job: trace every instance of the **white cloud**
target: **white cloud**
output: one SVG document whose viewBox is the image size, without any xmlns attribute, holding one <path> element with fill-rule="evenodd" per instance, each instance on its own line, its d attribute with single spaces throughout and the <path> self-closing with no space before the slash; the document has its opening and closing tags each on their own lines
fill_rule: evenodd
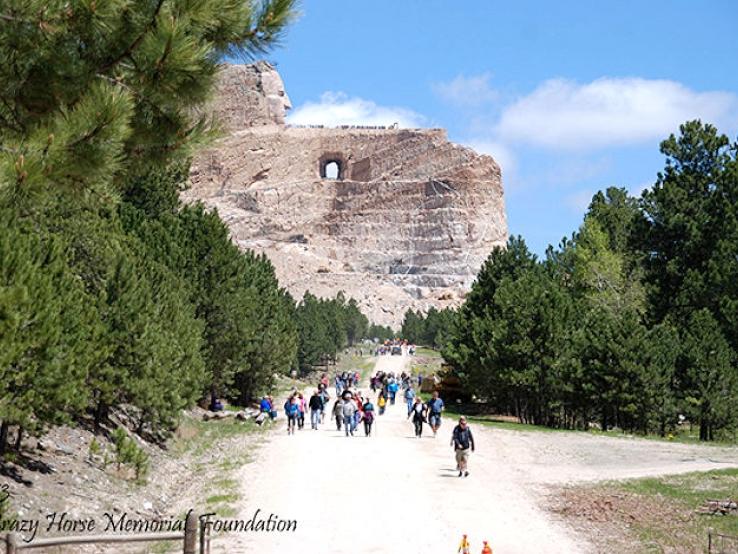
<svg viewBox="0 0 738 554">
<path fill-rule="evenodd" d="M 295 125 L 323 125 L 329 127 L 334 126 L 347 125 L 388 126 L 397 123 L 399 127 L 410 128 L 422 127 L 426 119 L 422 116 L 408 108 L 379 106 L 375 102 L 357 97 L 351 97 L 341 92 L 326 92 L 322 94 L 319 102 L 307 102 L 290 113 L 286 122 Z"/>
<path fill-rule="evenodd" d="M 686 120 L 698 118 L 724 128 L 734 128 L 738 121 L 738 96 L 728 92 L 696 92 L 679 83 L 666 80 L 650 80 L 639 78 L 602 78 L 587 84 L 581 84 L 565 79 L 547 80 L 531 93 L 504 108 L 494 131 L 496 140 L 507 143 L 520 142 L 555 149 L 588 150 L 610 146 L 619 146 L 661 139 L 673 132 Z"/>
<path fill-rule="evenodd" d="M 490 84 L 491 75 L 487 73 L 477 75 L 469 76 L 460 75 L 450 81 L 446 82 L 435 83 L 432 87 L 435 93 L 444 100 L 455 105 L 465 107 L 475 107 L 487 103 L 496 102 L 499 98 L 499 94 Z"/>
</svg>

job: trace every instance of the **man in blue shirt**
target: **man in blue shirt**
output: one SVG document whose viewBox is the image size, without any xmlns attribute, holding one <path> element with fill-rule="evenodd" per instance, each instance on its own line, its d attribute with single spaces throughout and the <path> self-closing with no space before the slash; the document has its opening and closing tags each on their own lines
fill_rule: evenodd
<svg viewBox="0 0 738 554">
<path fill-rule="evenodd" d="M 444 409 L 444 404 L 437 391 L 434 391 L 432 399 L 428 403 L 428 417 L 429 423 L 433 431 L 434 437 L 435 437 L 441 424 L 441 414 Z"/>
<path fill-rule="evenodd" d="M 407 406 L 407 412 L 409 417 L 413 409 L 414 402 L 416 395 L 414 390 L 411 384 L 407 389 L 404 394 Z"/>
</svg>

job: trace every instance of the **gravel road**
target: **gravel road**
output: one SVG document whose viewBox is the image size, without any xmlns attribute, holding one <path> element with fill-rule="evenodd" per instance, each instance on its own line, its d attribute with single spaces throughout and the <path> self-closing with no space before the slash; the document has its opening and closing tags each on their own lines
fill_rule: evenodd
<svg viewBox="0 0 738 554">
<path fill-rule="evenodd" d="M 481 551 L 482 540 L 489 540 L 496 554 L 537 552 L 577 554 L 594 550 L 587 541 L 544 509 L 542 498 L 547 485 L 645 476 L 738 466 L 738 449 L 595 436 L 583 433 L 510 431 L 472 426 L 478 449 L 471 457 L 469 478 L 458 478 L 449 439 L 454 423 L 446 417 L 436 439 L 427 426 L 421 439 L 414 438 L 412 424 L 405 419 L 405 405 L 398 400 L 377 422 L 374 436 L 367 438 L 357 429 L 357 436 L 347 438 L 330 422 L 315 431 L 308 428 L 288 437 L 283 419 L 267 444 L 257 452 L 257 460 L 240 470 L 241 500 L 233 519 L 250 520 L 259 509 L 258 519 L 267 519 L 270 513 L 283 520 L 297 520 L 295 532 L 244 532 L 216 535 L 211 552 L 227 554 L 301 552 L 309 554 L 455 553 L 463 533 L 470 537 L 473 552 Z M 380 356 L 375 369 L 400 373 L 407 362 L 407 356 Z"/>
</svg>

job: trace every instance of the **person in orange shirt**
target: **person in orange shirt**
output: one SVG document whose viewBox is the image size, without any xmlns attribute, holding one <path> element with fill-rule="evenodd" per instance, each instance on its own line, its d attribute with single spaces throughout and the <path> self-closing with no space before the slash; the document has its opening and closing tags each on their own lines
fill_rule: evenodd
<svg viewBox="0 0 738 554">
<path fill-rule="evenodd" d="M 457 551 L 458 552 L 462 554 L 470 554 L 470 544 L 467 538 L 467 534 L 464 534 L 460 543 L 459 547 Z"/>
<path fill-rule="evenodd" d="M 481 554 L 493 554 L 493 552 L 492 548 L 488 545 L 487 541 L 483 541 L 483 548 Z"/>
</svg>

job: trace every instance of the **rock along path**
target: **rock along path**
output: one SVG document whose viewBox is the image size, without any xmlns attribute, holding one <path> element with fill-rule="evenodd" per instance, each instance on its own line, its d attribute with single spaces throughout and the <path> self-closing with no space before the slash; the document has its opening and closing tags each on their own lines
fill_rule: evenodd
<svg viewBox="0 0 738 554">
<path fill-rule="evenodd" d="M 481 552 L 482 540 L 488 540 L 496 554 L 541 552 L 576 554 L 593 550 L 586 540 L 542 508 L 542 487 L 548 484 L 702 470 L 738 465 L 738 450 L 592 436 L 584 433 L 517 432 L 473 426 L 478 452 L 471 457 L 469 478 L 458 478 L 449 438 L 455 422 L 446 417 L 436 439 L 425 425 L 422 439 L 414 438 L 412 423 L 406 420 L 406 407 L 401 399 L 376 421 L 373 437 L 365 438 L 361 425 L 354 437 L 346 438 L 330 420 L 316 432 L 308 427 L 289 437 L 282 419 L 269 442 L 258 452 L 256 461 L 243 467 L 239 475 L 242 497 L 234 519 L 250 520 L 258 508 L 260 520 L 272 514 L 283 520 L 297 520 L 296 532 L 246 532 L 215 535 L 212 554 L 280 553 L 335 554 L 412 553 L 454 553 L 464 532 L 472 541 L 472 552 Z M 375 369 L 399 374 L 407 362 L 406 356 L 380 356 Z"/>
</svg>

